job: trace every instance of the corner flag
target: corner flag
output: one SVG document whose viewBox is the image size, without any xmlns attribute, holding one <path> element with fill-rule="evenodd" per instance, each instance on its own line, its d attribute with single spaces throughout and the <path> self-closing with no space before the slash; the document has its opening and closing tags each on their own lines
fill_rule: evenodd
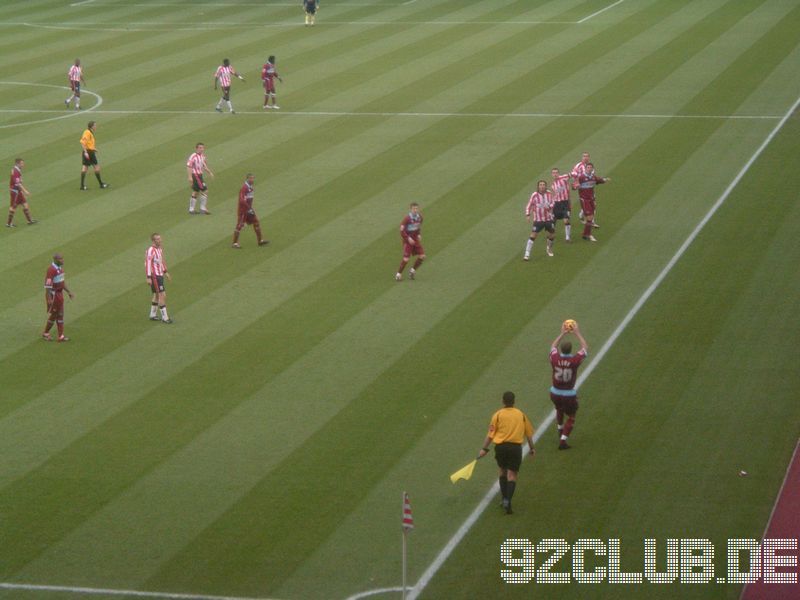
<svg viewBox="0 0 800 600">
<path fill-rule="evenodd" d="M 412 515 L 410 501 L 407 493 L 405 491 L 403 494 L 403 507 L 402 526 L 404 531 L 410 530 L 414 528 L 413 517 Z"/>
<path fill-rule="evenodd" d="M 451 482 L 455 484 L 459 479 L 469 480 L 472 475 L 475 466 L 478 459 L 472 461 L 464 467 L 453 473 L 450 477 Z"/>
</svg>

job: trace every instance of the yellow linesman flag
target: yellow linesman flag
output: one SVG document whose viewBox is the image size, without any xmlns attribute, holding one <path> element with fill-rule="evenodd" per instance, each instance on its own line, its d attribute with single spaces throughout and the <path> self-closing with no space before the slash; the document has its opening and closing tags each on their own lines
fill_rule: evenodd
<svg viewBox="0 0 800 600">
<path fill-rule="evenodd" d="M 450 477 L 451 482 L 455 484 L 459 479 L 463 479 L 467 480 L 471 478 L 473 471 L 477 461 L 477 459 L 472 461 L 464 467 L 453 473 Z"/>
</svg>

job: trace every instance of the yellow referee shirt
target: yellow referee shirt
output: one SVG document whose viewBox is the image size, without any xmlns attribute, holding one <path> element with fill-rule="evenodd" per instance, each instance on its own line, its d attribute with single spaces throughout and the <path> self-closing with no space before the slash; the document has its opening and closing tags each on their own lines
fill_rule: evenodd
<svg viewBox="0 0 800 600">
<path fill-rule="evenodd" d="M 91 130 L 86 129 L 81 137 L 80 142 L 84 149 L 90 151 L 95 151 L 95 137 Z"/>
<path fill-rule="evenodd" d="M 522 411 L 514 407 L 504 407 L 497 411 L 491 418 L 488 435 L 495 444 L 500 444 L 504 442 L 508 442 L 522 444 L 525 439 L 533 436 L 533 428 L 529 420 Z"/>
</svg>

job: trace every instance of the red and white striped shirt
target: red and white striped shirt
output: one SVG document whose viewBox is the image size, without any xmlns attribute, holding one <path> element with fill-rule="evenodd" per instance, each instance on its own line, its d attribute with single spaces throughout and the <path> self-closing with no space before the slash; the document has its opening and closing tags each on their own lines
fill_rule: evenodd
<svg viewBox="0 0 800 600">
<path fill-rule="evenodd" d="M 68 72 L 68 79 L 73 82 L 80 82 L 82 75 L 82 67 L 77 65 L 72 65 Z"/>
<path fill-rule="evenodd" d="M 565 174 L 557 177 L 552 180 L 551 189 L 554 196 L 554 201 L 569 201 L 569 181 L 570 175 Z"/>
<path fill-rule="evenodd" d="M 586 174 L 586 164 L 583 163 L 583 161 L 579 161 L 573 168 L 570 175 L 574 178 L 577 178 L 582 175 Z"/>
<path fill-rule="evenodd" d="M 220 65 L 216 71 L 215 78 L 218 80 L 221 87 L 231 87 L 231 76 L 235 74 L 235 70 L 232 65 L 226 66 Z"/>
<path fill-rule="evenodd" d="M 167 266 L 163 259 L 163 251 L 162 247 L 150 246 L 146 252 L 145 263 L 146 277 L 149 278 L 153 276 L 163 276 L 167 270 Z"/>
<path fill-rule="evenodd" d="M 271 80 L 276 77 L 278 77 L 278 73 L 274 64 L 270 62 L 268 62 L 263 65 L 262 70 L 262 80 L 266 81 Z"/>
<path fill-rule="evenodd" d="M 204 154 L 200 154 L 196 152 L 191 154 L 187 162 L 186 166 L 190 168 L 193 175 L 201 176 L 203 174 L 203 170 L 206 169 L 206 159 Z"/>
<path fill-rule="evenodd" d="M 552 221 L 555 219 L 553 209 L 554 200 L 552 194 L 548 192 L 541 194 L 537 191 L 532 194 L 526 207 L 526 216 L 533 214 L 533 218 L 534 222 L 539 222 Z"/>
</svg>

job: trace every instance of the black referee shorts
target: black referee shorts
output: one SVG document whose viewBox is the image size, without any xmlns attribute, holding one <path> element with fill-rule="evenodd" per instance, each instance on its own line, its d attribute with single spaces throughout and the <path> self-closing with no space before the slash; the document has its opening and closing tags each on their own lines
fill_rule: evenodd
<svg viewBox="0 0 800 600">
<path fill-rule="evenodd" d="M 510 470 L 516 472 L 520 470 L 522 459 L 522 445 L 517 443 L 505 442 L 495 446 L 495 458 L 498 465 L 501 469 Z"/>
</svg>

